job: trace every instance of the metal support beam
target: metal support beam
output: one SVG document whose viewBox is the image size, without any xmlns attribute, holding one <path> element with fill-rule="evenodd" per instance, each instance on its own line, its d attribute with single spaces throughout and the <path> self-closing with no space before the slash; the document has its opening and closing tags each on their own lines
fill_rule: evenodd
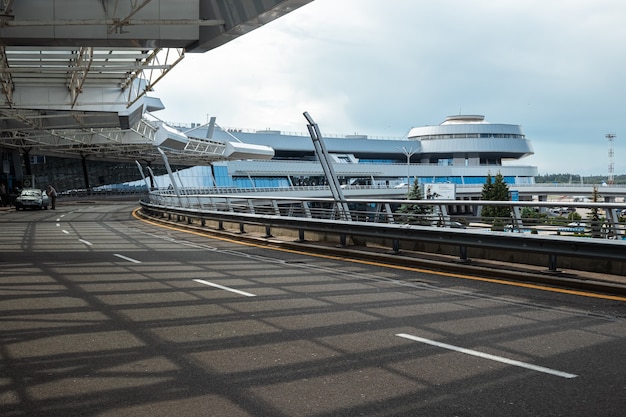
<svg viewBox="0 0 626 417">
<path fill-rule="evenodd" d="M 9 65 L 6 54 L 6 49 L 4 46 L 0 46 L 0 85 L 2 93 L 5 96 L 6 102 L 9 107 L 13 107 L 13 93 L 15 89 L 11 73 L 9 69 Z"/>
<path fill-rule="evenodd" d="M 32 175 L 31 161 L 30 158 L 30 148 L 26 148 L 28 149 L 23 149 L 23 156 L 25 171 L 25 175 L 30 176 Z"/>
<path fill-rule="evenodd" d="M 2 20 L 8 20 L 8 21 L 12 20 L 13 16 L 11 16 L 12 11 L 12 7 L 14 0 L 3 0 L 0 4 L 0 14 L 4 19 Z"/>
<path fill-rule="evenodd" d="M 150 177 L 151 189 L 155 189 L 157 186 L 155 176 L 150 164 L 148 164 L 146 168 L 148 170 Z"/>
<path fill-rule="evenodd" d="M 141 165 L 138 161 L 135 161 L 139 171 L 146 185 L 147 190 L 150 190 L 151 188 L 146 177 L 143 169 Z"/>
<path fill-rule="evenodd" d="M 160 80 L 177 64 L 184 58 L 184 48 L 155 48 L 152 52 L 141 64 L 142 66 L 131 74 L 122 85 L 122 89 L 127 90 L 127 107 L 129 107 L 137 101 L 148 92 L 152 90 L 155 84 Z"/>
<path fill-rule="evenodd" d="M 309 133 L 314 145 L 316 154 L 322 166 L 324 172 L 333 197 L 340 211 L 340 217 L 344 220 L 351 220 L 351 217 L 348 205 L 345 200 L 339 181 L 333 167 L 331 159 L 326 148 L 320 131 L 318 126 L 307 112 L 303 112 L 304 116 L 309 123 L 307 126 Z"/>
<path fill-rule="evenodd" d="M 83 89 L 83 85 L 86 79 L 93 61 L 93 52 L 94 48 L 90 47 L 82 47 L 77 51 L 75 59 L 70 60 L 69 68 L 70 78 L 68 83 L 68 87 L 70 91 L 71 99 L 71 108 L 74 108 L 79 96 Z"/>
<path fill-rule="evenodd" d="M 391 209 L 391 207 L 389 203 L 384 203 L 385 212 L 386 214 L 388 224 L 389 223 L 395 223 L 393 213 Z"/>
<path fill-rule="evenodd" d="M 172 187 L 175 193 L 178 200 L 180 206 L 182 207 L 182 201 L 178 187 L 178 186 L 175 180 L 172 170 L 165 153 L 159 146 L 157 149 L 161 154 L 169 176 Z"/>
<path fill-rule="evenodd" d="M 81 158 L 83 174 L 85 187 L 87 190 L 91 190 L 88 172 L 87 161 L 86 156 L 82 155 Z"/>
</svg>

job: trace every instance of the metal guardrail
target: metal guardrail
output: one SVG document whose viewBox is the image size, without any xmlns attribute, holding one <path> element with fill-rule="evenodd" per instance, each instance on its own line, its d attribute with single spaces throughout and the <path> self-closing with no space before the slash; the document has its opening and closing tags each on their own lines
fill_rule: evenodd
<svg viewBox="0 0 626 417">
<path fill-rule="evenodd" d="M 144 188 L 131 188 L 127 189 L 121 188 L 113 188 L 111 189 L 76 189 L 66 190 L 58 193 L 58 197 L 64 200 L 68 200 L 90 198 L 100 198 L 104 199 L 109 198 L 113 199 L 117 197 L 130 198 L 140 198 L 148 195 L 148 191 Z"/>
<path fill-rule="evenodd" d="M 557 257 L 580 257 L 623 262 L 626 256 L 625 224 L 618 221 L 622 203 L 573 203 L 569 205 L 579 211 L 597 209 L 604 213 L 602 221 L 595 225 L 585 218 L 585 226 L 575 227 L 568 226 L 568 220 L 550 211 L 562 206 L 562 203 L 537 202 L 503 202 L 464 200 L 372 200 L 348 199 L 344 201 L 351 209 L 349 218 L 343 220 L 333 198 L 311 198 L 269 197 L 215 194 L 189 194 L 178 196 L 168 191 L 150 193 L 150 202 L 141 202 L 143 210 L 155 215 L 164 215 L 197 220 L 204 225 L 207 220 L 240 224 L 242 232 L 245 224 L 264 226 L 269 237 L 273 227 L 297 230 L 302 241 L 306 231 L 338 235 L 344 245 L 348 236 L 391 240 L 395 252 L 399 251 L 400 242 L 424 242 L 457 246 L 460 260 L 467 260 L 467 248 L 495 249 L 500 251 L 536 253 L 548 256 L 549 271 L 557 271 Z M 510 206 L 512 214 L 510 218 L 492 219 L 503 226 L 501 231 L 493 231 L 491 225 L 475 214 L 487 205 L 498 206 Z M 544 219 L 545 223 L 528 224 L 536 219 L 522 218 L 521 213 L 525 207 L 549 214 Z M 407 204 L 428 208 L 429 214 L 411 215 L 398 213 L 398 208 Z M 460 206 L 471 212 L 471 221 L 465 224 L 458 221 L 470 216 L 449 214 L 452 208 Z M 588 238 L 594 229 L 601 238 Z"/>
</svg>

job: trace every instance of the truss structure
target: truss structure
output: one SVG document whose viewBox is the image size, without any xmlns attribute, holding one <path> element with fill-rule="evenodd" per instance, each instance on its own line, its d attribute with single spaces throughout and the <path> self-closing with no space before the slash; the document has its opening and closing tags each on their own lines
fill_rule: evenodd
<svg viewBox="0 0 626 417">
<path fill-rule="evenodd" d="M 129 0 L 87 0 L 73 3 L 73 7 L 68 7 L 68 2 L 48 0 L 0 0 L 0 147 L 19 149 L 39 154 L 93 157 L 114 160 L 130 160 L 138 158 L 159 161 L 158 146 L 166 150 L 170 159 L 176 163 L 199 164 L 234 157 L 227 144 L 204 138 L 192 138 L 145 118 L 145 114 L 164 108 L 160 100 L 149 96 L 156 84 L 184 59 L 186 53 L 208 51 L 298 8 L 312 0 Z M 262 159 L 270 154 L 264 149 Z"/>
</svg>

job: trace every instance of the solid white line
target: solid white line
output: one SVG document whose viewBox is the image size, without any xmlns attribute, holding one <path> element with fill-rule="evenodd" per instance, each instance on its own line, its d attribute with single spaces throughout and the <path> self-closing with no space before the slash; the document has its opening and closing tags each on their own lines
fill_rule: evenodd
<svg viewBox="0 0 626 417">
<path fill-rule="evenodd" d="M 115 256 L 122 259 L 135 263 L 139 264 L 141 261 L 128 257 L 125 256 L 120 254 L 112 254 Z"/>
<path fill-rule="evenodd" d="M 419 342 L 446 349 L 455 351 L 466 354 L 507 364 L 541 372 L 565 378 L 575 378 L 577 375 L 559 371 L 506 358 L 476 351 L 427 339 L 407 334 L 402 333 L 400 334 L 396 334 L 396 336 Z"/>
<path fill-rule="evenodd" d="M 89 246 L 92 246 L 92 243 L 88 241 L 81 239 L 79 239 L 79 242 L 81 242 Z"/>
<path fill-rule="evenodd" d="M 203 284 L 221 289 L 232 292 L 249 297 L 253 297 L 257 295 L 253 294 L 243 291 L 238 290 L 207 281 L 198 279 L 194 279 L 193 281 Z"/>
</svg>

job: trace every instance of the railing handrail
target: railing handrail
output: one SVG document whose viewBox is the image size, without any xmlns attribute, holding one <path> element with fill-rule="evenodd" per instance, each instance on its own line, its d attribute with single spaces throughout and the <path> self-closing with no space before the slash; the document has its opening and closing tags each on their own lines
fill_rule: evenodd
<svg viewBox="0 0 626 417">
<path fill-rule="evenodd" d="M 560 207 L 594 208 L 603 209 L 626 209 L 626 202 L 584 202 L 562 201 L 498 201 L 476 200 L 458 200 L 424 199 L 418 200 L 369 198 L 365 199 L 357 198 L 346 198 L 340 202 L 351 203 L 381 203 L 404 204 L 459 206 L 508 206 L 553 208 Z M 197 193 L 187 193 L 181 194 L 182 197 L 227 199 L 238 200 L 251 200 L 266 201 L 270 200 L 285 201 L 302 201 L 326 203 L 332 203 L 336 201 L 331 197 L 271 196 L 256 195 L 252 193 L 246 194 L 236 193 L 242 189 L 234 187 L 224 187 L 222 191 L 234 191 L 234 193 L 217 193 L 213 194 Z M 158 195 L 175 196 L 174 189 L 160 189 L 151 191 L 149 195 Z M 304 188 L 312 190 L 326 189 L 326 186 L 309 186 Z M 214 190 L 214 188 L 209 188 L 196 187 L 190 191 L 209 190 Z M 281 190 L 280 187 L 272 188 L 263 188 L 264 191 Z M 375 186 L 362 186 L 375 188 Z"/>
<path fill-rule="evenodd" d="M 354 205 L 378 205 L 386 210 L 374 212 L 354 210 L 349 218 L 345 220 L 336 215 L 336 202 L 331 198 L 309 198 L 278 196 L 265 196 L 233 194 L 190 194 L 179 197 L 168 191 L 150 193 L 151 202 L 141 202 L 144 210 L 178 216 L 223 222 L 283 228 L 304 231 L 319 232 L 330 235 L 382 238 L 394 241 L 394 250 L 400 241 L 433 243 L 458 246 L 461 254 L 466 254 L 468 247 L 503 251 L 535 253 L 548 256 L 550 270 L 556 270 L 556 257 L 561 256 L 623 262 L 626 252 L 625 227 L 616 221 L 616 212 L 623 204 L 598 202 L 594 203 L 582 202 L 570 203 L 566 205 L 586 209 L 598 208 L 605 211 L 607 218 L 598 223 L 585 220 L 597 234 L 601 229 L 605 240 L 563 235 L 559 233 L 580 233 L 590 227 L 560 227 L 556 225 L 542 225 L 541 233 L 531 234 L 522 224 L 532 219 L 518 217 L 522 207 L 534 207 L 546 209 L 564 206 L 562 202 L 447 200 L 346 199 L 342 203 Z M 474 228 L 456 229 L 451 220 L 462 216 L 453 217 L 447 214 L 447 207 L 464 205 L 477 207 L 494 206 L 511 206 L 513 217 L 503 220 L 510 225 L 509 232 L 492 230 L 490 224 L 480 223 Z M 427 214 L 406 214 L 390 209 L 404 205 L 430 206 L 433 210 Z M 395 222 L 396 218 L 407 219 L 414 223 Z M 561 218 L 562 226 L 569 220 Z"/>
<path fill-rule="evenodd" d="M 208 220 L 237 223 L 243 228 L 243 224 L 265 226 L 270 237 L 269 228 L 283 228 L 297 230 L 304 236 L 304 231 L 333 235 L 369 238 L 378 238 L 382 236 L 393 242 L 395 252 L 399 241 L 445 244 L 458 247 L 463 261 L 468 247 L 515 252 L 525 252 L 548 256 L 548 270 L 557 272 L 557 257 L 580 258 L 588 258 L 616 262 L 623 262 L 626 249 L 626 242 L 619 240 L 595 239 L 585 239 L 562 236 L 550 236 L 469 230 L 398 224 L 385 224 L 350 221 L 288 217 L 206 210 L 185 209 L 159 206 L 143 202 L 142 206 L 147 210 L 200 219 L 203 223 Z"/>
</svg>

